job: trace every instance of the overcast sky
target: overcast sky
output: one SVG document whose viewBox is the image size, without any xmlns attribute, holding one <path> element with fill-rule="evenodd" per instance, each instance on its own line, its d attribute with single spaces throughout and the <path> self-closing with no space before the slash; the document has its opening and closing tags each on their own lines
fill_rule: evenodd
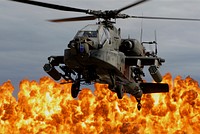
<svg viewBox="0 0 200 134">
<path fill-rule="evenodd" d="M 15 94 L 18 90 L 18 85 L 21 80 L 25 78 L 38 81 L 40 77 L 48 75 L 43 70 L 43 65 L 48 62 L 47 57 L 53 55 L 63 55 L 64 51 L 69 41 L 73 38 L 77 31 L 86 25 L 96 23 L 96 21 L 75 22 L 61 23 L 52 23 L 45 20 L 79 16 L 86 14 L 59 11 L 51 9 L 34 6 L 5 0 L 1 0 L 0 5 L 0 84 L 8 80 L 11 80 L 16 89 Z M 141 22 L 143 22 L 143 41 L 150 41 L 154 40 L 154 31 L 157 30 L 158 54 L 159 56 L 166 59 L 166 63 L 160 68 L 162 75 L 170 71 L 174 78 L 175 76 L 180 75 L 184 78 L 189 75 L 196 80 L 200 82 L 200 22 L 176 21 L 152 20 L 128 19 L 126 20 L 117 20 L 116 26 L 121 28 L 122 33 L 122 37 L 129 37 L 139 39 L 140 35 Z M 195 18 L 200 18 L 200 0 L 151 0 L 135 7 L 122 12 L 130 15 L 134 15 L 172 17 Z M 40 1 L 86 9 L 96 9 L 100 10 L 111 9 L 117 9 L 135 1 L 125 0 L 56 0 L 40 0 Z M 149 74 L 146 74 L 148 79 Z"/>
</svg>

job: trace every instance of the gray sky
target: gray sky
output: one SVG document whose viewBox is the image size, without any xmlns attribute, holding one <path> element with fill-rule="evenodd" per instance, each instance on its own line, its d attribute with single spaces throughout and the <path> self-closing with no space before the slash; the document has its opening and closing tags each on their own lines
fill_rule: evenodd
<svg viewBox="0 0 200 134">
<path fill-rule="evenodd" d="M 53 55 L 63 55 L 64 51 L 69 41 L 73 38 L 77 31 L 86 25 L 96 23 L 96 21 L 72 22 L 55 24 L 45 20 L 79 16 L 86 14 L 59 11 L 51 9 L 34 6 L 5 0 L 1 0 L 0 5 L 0 84 L 8 80 L 11 80 L 16 89 L 15 94 L 17 93 L 19 83 L 22 79 L 26 78 L 30 80 L 38 80 L 43 76 L 47 75 L 43 70 L 43 65 L 48 62 L 46 57 Z M 158 55 L 166 59 L 166 63 L 160 68 L 163 75 L 169 71 L 174 77 L 178 75 L 185 77 L 189 75 L 196 80 L 200 82 L 200 61 L 200 22 L 178 21 L 150 20 L 132 19 L 128 19 L 126 20 L 117 20 L 116 26 L 121 28 L 122 33 L 122 37 L 130 37 L 138 39 L 140 38 L 140 33 L 141 23 L 143 20 L 143 41 L 150 41 L 154 40 L 154 30 L 157 30 Z M 152 0 L 143 4 L 127 10 L 121 13 L 126 13 L 130 15 L 158 16 L 167 17 L 200 18 L 200 0 Z M 71 6 L 86 9 L 117 9 L 135 1 L 125 0 L 121 1 L 121 0 L 68 0 L 41 0 L 39 1 L 50 2 L 56 4 Z M 149 74 L 146 74 L 148 80 Z"/>
</svg>

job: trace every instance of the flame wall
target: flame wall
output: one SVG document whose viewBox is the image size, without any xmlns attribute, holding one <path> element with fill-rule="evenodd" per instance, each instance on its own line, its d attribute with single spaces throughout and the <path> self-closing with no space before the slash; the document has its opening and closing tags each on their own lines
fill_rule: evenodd
<svg viewBox="0 0 200 134">
<path fill-rule="evenodd" d="M 3 83 L 0 87 L 0 134 L 9 133 L 14 134 L 43 134 L 47 133 L 52 134 L 56 133 L 61 134 L 67 133 L 74 134 L 85 134 L 83 133 L 92 134 L 116 134 L 120 133 L 131 134 L 155 134 L 159 133 L 166 134 L 191 134 L 191 133 L 195 134 L 200 132 L 200 90 L 198 82 L 189 77 L 183 79 L 178 75 L 173 81 L 170 74 L 166 74 L 163 81 L 168 83 L 170 87 L 170 92 L 165 94 L 161 94 L 143 95 L 142 100 L 142 108 L 139 112 L 136 107 L 137 103 L 134 97 L 124 96 L 123 100 L 118 100 L 116 94 L 107 89 L 107 85 L 95 84 L 95 89 L 94 93 L 88 89 L 83 89 L 80 93 L 77 99 L 73 99 L 70 92 L 71 84 L 60 85 L 47 77 L 40 78 L 40 82 L 24 80 L 20 82 L 20 90 L 18 94 L 18 101 L 11 95 L 14 89 L 10 81 Z"/>
</svg>

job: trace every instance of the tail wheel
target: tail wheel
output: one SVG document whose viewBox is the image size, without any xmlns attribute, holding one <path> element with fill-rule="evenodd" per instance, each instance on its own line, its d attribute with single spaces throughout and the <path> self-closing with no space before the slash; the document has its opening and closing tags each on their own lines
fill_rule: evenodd
<svg viewBox="0 0 200 134">
<path fill-rule="evenodd" d="M 123 85 L 116 85 L 115 89 L 118 97 L 118 99 L 122 99 L 123 97 L 124 92 L 123 91 Z"/>
<path fill-rule="evenodd" d="M 73 98 L 76 98 L 77 97 L 80 90 L 80 83 L 73 83 L 71 89 L 71 94 Z"/>
</svg>

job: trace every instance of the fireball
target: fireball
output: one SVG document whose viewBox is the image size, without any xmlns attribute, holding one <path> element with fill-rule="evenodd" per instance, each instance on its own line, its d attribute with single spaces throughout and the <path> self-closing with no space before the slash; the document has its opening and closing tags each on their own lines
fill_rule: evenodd
<svg viewBox="0 0 200 134">
<path fill-rule="evenodd" d="M 110 91 L 106 85 L 96 83 L 94 93 L 92 90 L 84 88 L 80 93 L 77 99 L 73 99 L 71 96 L 71 84 L 58 84 L 48 77 L 41 78 L 39 82 L 26 80 L 22 80 L 19 86 L 20 90 L 18 94 L 18 100 L 12 95 L 14 88 L 9 80 L 0 86 L 0 134 L 47 134 L 56 134 L 54 133 L 63 134 L 111 134 L 172 134 L 196 134 L 200 132 L 200 90 L 198 82 L 189 77 L 182 79 L 179 75 L 173 80 L 171 75 L 169 73 L 164 76 L 163 81 L 169 84 L 170 89 L 170 93 L 154 94 L 149 94 L 143 95 L 141 103 L 142 103 L 142 108 L 139 112 L 137 109 L 137 103 L 134 97 L 126 95 L 120 100 L 118 99 L 116 94 Z"/>
</svg>

